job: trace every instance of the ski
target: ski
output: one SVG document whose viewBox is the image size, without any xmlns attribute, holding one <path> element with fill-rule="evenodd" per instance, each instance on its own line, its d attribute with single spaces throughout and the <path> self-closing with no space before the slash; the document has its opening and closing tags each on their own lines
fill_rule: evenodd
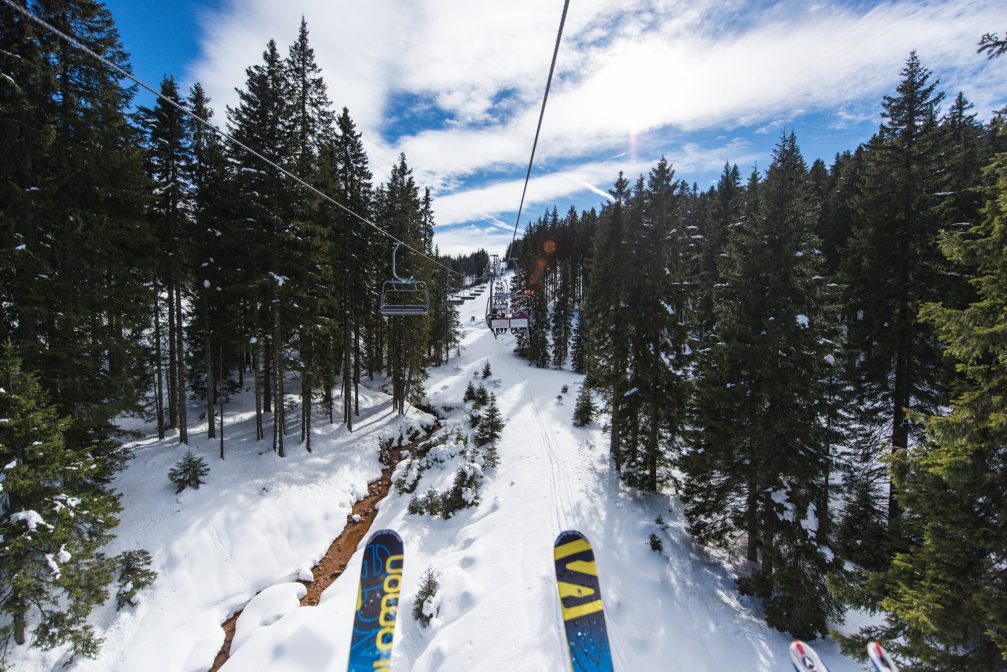
<svg viewBox="0 0 1007 672">
<path fill-rule="evenodd" d="M 869 658 L 874 668 L 875 672 L 898 672 L 898 668 L 896 664 L 885 651 L 877 642 L 870 642 L 867 647 Z"/>
<path fill-rule="evenodd" d="M 828 670 L 812 647 L 800 640 L 794 640 L 789 647 L 790 658 L 796 672 L 828 672 Z"/>
<path fill-rule="evenodd" d="M 371 672 L 390 669 L 394 632 L 400 594 L 404 551 L 402 538 L 393 530 L 380 530 L 371 535 L 364 550 L 360 577 L 347 672 Z"/>
<path fill-rule="evenodd" d="M 612 672 L 613 668 L 596 563 L 591 545 L 583 535 L 576 531 L 564 531 L 557 537 L 554 547 L 554 557 L 559 597 L 573 672 Z"/>
</svg>

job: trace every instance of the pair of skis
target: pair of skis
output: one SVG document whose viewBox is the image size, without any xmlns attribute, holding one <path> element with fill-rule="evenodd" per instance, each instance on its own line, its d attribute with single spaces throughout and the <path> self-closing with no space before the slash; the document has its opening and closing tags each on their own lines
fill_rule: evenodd
<svg viewBox="0 0 1007 672">
<path fill-rule="evenodd" d="M 380 530 L 371 536 L 364 550 L 347 672 L 372 672 L 390 669 L 395 625 L 398 610 L 404 555 L 403 540 L 393 530 Z M 559 535 L 554 544 L 554 557 L 558 589 L 573 672 L 612 672 L 613 668 L 604 615 L 597 569 L 591 544 L 577 531 L 566 531 Z"/>
<path fill-rule="evenodd" d="M 573 672 L 613 672 L 613 667 L 596 562 L 591 544 L 579 531 L 565 531 L 558 536 L 554 545 L 554 561 L 562 616 L 565 628 L 570 662 Z M 403 540 L 393 530 L 380 530 L 371 536 L 364 550 L 347 672 L 372 672 L 390 669 L 395 625 L 398 610 L 404 555 Z M 829 672 L 812 647 L 797 639 L 789 647 L 791 661 L 796 672 Z M 898 672 L 897 666 L 877 642 L 868 644 L 868 654 L 875 672 Z"/>
<path fill-rule="evenodd" d="M 791 662 L 797 672 L 828 672 L 827 668 L 812 647 L 799 640 L 795 640 L 789 647 Z M 894 662 L 877 642 L 869 642 L 868 647 L 868 656 L 875 672 L 898 672 L 898 667 Z"/>
</svg>

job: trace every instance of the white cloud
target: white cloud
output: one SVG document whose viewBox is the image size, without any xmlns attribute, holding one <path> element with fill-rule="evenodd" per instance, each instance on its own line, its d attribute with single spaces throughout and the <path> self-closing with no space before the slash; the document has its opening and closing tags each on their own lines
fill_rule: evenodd
<svg viewBox="0 0 1007 672">
<path fill-rule="evenodd" d="M 974 53 L 978 36 L 1007 22 L 1007 4 L 997 0 L 891 1 L 864 8 L 786 0 L 759 9 L 742 0 L 579 0 L 571 5 L 539 146 L 529 203 L 552 202 L 585 190 L 603 192 L 619 169 L 644 173 L 665 148 L 679 147 L 690 132 L 756 126 L 772 132 L 805 112 L 834 110 L 835 128 L 877 114 L 881 95 L 892 91 L 909 51 L 918 48 L 923 64 L 935 69 L 949 95 L 962 88 L 983 118 L 1006 101 L 1007 69 Z M 420 184 L 430 185 L 438 196 L 435 206 L 441 225 L 496 217 L 515 211 L 534 133 L 559 16 L 559 3 L 544 5 L 537 0 L 376 0 L 351 5 L 320 0 L 229 0 L 223 8 L 203 18 L 202 56 L 190 67 L 189 78 L 202 80 L 223 118 L 223 104 L 233 104 L 247 66 L 259 62 L 267 39 L 276 38 L 283 54 L 296 35 L 299 17 L 303 12 L 335 106 L 347 106 L 363 135 L 377 180 L 383 180 L 401 150 L 405 152 Z M 710 148 L 694 144 L 669 157 L 684 178 L 692 167 L 765 158 L 741 155 L 746 148 L 731 144 Z M 411 111 L 390 108 L 404 98 L 437 108 L 436 124 L 393 132 L 387 121 Z"/>
</svg>

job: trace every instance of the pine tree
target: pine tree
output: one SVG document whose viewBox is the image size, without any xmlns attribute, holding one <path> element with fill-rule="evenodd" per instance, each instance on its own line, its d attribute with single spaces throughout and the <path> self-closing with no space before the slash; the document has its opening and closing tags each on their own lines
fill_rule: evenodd
<svg viewBox="0 0 1007 672">
<path fill-rule="evenodd" d="M 115 517 L 120 508 L 117 498 L 102 487 L 102 468 L 92 458 L 93 448 L 71 445 L 65 438 L 73 423 L 50 405 L 35 376 L 25 371 L 9 342 L 4 348 L 0 365 L 0 460 L 9 514 L 0 519 L 0 580 L 5 588 L 0 597 L 0 611 L 5 615 L 0 626 L 0 667 L 11 640 L 25 644 L 28 628 L 33 626 L 31 645 L 45 649 L 69 643 L 74 654 L 94 655 L 100 643 L 87 619 L 91 610 L 107 598 L 107 586 L 112 580 L 116 561 L 102 552 L 119 520 Z"/>
<path fill-rule="evenodd" d="M 586 373 L 588 364 L 587 341 L 586 337 L 587 329 L 583 327 L 578 314 L 578 318 L 573 329 L 573 341 L 571 357 L 571 369 L 577 373 Z"/>
<path fill-rule="evenodd" d="M 284 313 L 297 304 L 295 289 L 296 256 L 292 254 L 299 238 L 290 217 L 294 190 L 277 171 L 266 166 L 257 158 L 235 145 L 229 151 L 235 158 L 235 188 L 243 195 L 236 219 L 244 224 L 239 233 L 247 249 L 243 274 L 235 279 L 244 286 L 246 338 L 254 338 L 261 361 L 256 362 L 258 386 L 261 378 L 262 400 L 260 411 L 273 409 L 272 447 L 281 457 L 285 455 L 284 438 L 286 432 L 284 390 L 286 346 L 289 329 Z M 263 153 L 282 166 L 290 165 L 292 158 L 290 125 L 291 111 L 289 82 L 274 40 L 269 40 L 261 64 L 246 68 L 246 88 L 238 90 L 239 100 L 237 107 L 228 109 L 228 122 L 232 136 L 246 145 Z"/>
<path fill-rule="evenodd" d="M 565 260 L 559 264 L 558 274 L 559 280 L 556 295 L 553 303 L 552 322 L 552 363 L 555 368 L 562 369 L 566 362 L 569 353 L 573 311 L 574 295 L 573 279 L 569 260 Z"/>
<path fill-rule="evenodd" d="M 485 409 L 481 416 L 474 438 L 476 445 L 481 447 L 494 443 L 500 438 L 504 425 L 502 417 L 496 404 L 496 399 L 492 392 L 489 396 Z"/>
<path fill-rule="evenodd" d="M 863 426 L 888 432 L 887 440 L 875 447 L 876 457 L 887 445 L 896 452 L 908 449 L 910 428 L 906 410 L 932 412 L 944 401 L 947 372 L 941 361 L 940 349 L 931 329 L 920 323 L 917 316 L 921 303 L 946 295 L 952 286 L 961 282 L 948 274 L 935 241 L 941 226 L 937 208 L 941 183 L 938 108 L 943 96 L 914 51 L 907 60 L 896 95 L 884 97 L 884 124 L 867 146 L 862 187 L 855 202 L 861 218 L 855 223 L 843 269 L 843 283 L 847 288 L 850 342 L 858 364 L 854 372 L 864 404 Z M 888 518 L 897 523 L 898 509 L 890 488 Z"/>
<path fill-rule="evenodd" d="M 1007 547 L 1007 418 L 1007 346 L 1002 336 L 1007 330 L 1007 154 L 998 154 L 987 173 L 995 181 L 982 221 L 967 232 L 945 234 L 940 241 L 943 251 L 960 270 L 971 275 L 977 300 L 965 308 L 935 303 L 926 304 L 920 313 L 937 331 L 962 378 L 948 415 L 929 415 L 925 420 L 926 442 L 896 456 L 895 484 L 899 506 L 905 510 L 904 530 L 912 545 L 895 555 L 888 569 L 871 575 L 859 597 L 864 606 L 873 606 L 879 598 L 886 615 L 885 624 L 863 630 L 854 642 L 869 638 L 883 638 L 887 646 L 916 670 L 958 672 L 982 669 L 1003 669 L 1007 654 L 1007 585 L 1003 572 L 1004 551 Z"/>
<path fill-rule="evenodd" d="M 580 317 L 589 327 L 589 350 L 591 357 L 588 366 L 588 375 L 604 396 L 611 416 L 610 452 L 617 470 L 621 470 L 624 459 L 620 442 L 620 432 L 615 430 L 622 424 L 624 395 L 630 389 L 626 380 L 626 369 L 629 356 L 627 341 L 627 325 L 621 310 L 625 295 L 627 274 L 623 272 L 622 261 L 624 257 L 626 220 L 630 197 L 628 180 L 620 173 L 611 191 L 612 199 L 602 210 L 597 225 L 594 252 L 590 266 L 589 290 Z"/>
<path fill-rule="evenodd" d="M 472 401 L 476 399 L 476 391 L 473 384 L 470 379 L 466 388 L 463 398 L 464 402 Z"/>
<path fill-rule="evenodd" d="M 422 383 L 426 376 L 425 366 L 427 346 L 430 336 L 430 316 L 388 317 L 386 332 L 387 372 L 391 379 L 393 408 L 403 414 L 413 385 Z M 416 183 L 406 162 L 405 154 L 401 154 L 384 189 L 378 211 L 382 213 L 382 220 L 392 234 L 409 243 L 415 249 L 432 253 L 430 224 L 426 219 Z M 398 268 L 399 277 L 412 277 L 432 285 L 430 262 L 414 254 L 407 259 L 403 256 L 408 251 L 401 251 Z M 388 256 L 385 278 L 391 277 L 391 255 Z"/>
<path fill-rule="evenodd" d="M 582 386 L 577 398 L 573 418 L 573 424 L 578 427 L 584 427 L 592 422 L 595 414 L 595 408 L 592 396 L 588 385 L 585 382 Z"/>
<path fill-rule="evenodd" d="M 725 283 L 717 295 L 717 331 L 700 356 L 690 449 L 680 464 L 686 477 L 682 492 L 691 531 L 701 543 L 732 544 L 739 534 L 747 535 L 748 559 L 759 565 L 738 583 L 741 590 L 763 599 L 768 624 L 807 639 L 825 633 L 827 620 L 838 614 L 838 606 L 825 584 L 830 561 L 809 521 L 823 522 L 829 512 L 818 510 L 828 475 L 830 436 L 822 429 L 827 412 L 821 391 L 827 343 L 836 332 L 824 307 L 814 225 L 817 215 L 808 173 L 792 133 L 780 139 L 765 181 L 761 184 L 754 173 L 746 189 L 746 202 L 739 225 L 729 235 L 730 264 L 724 268 Z"/>
<path fill-rule="evenodd" d="M 41 33 L 7 7 L 0 10 L 3 70 L 15 80 L 0 87 L 0 155 L 0 199 L 5 204 L 0 230 L 0 295 L 0 341 L 13 340 L 27 370 L 46 372 L 42 382 L 58 412 L 74 418 L 65 438 L 73 447 L 90 447 L 107 480 L 125 460 L 114 419 L 126 412 L 141 412 L 143 393 L 148 388 L 147 351 L 137 335 L 147 326 L 154 247 L 142 208 L 148 191 L 136 130 L 127 123 L 125 112 L 130 104 L 132 90 L 122 88 L 117 73 L 48 33 Z M 36 4 L 36 14 L 119 66 L 130 68 L 108 9 L 88 0 Z"/>
<path fill-rule="evenodd" d="M 725 262 L 728 231 L 737 223 L 740 214 L 741 202 L 741 177 L 738 166 L 725 163 L 702 228 L 702 248 L 699 255 L 698 267 L 695 280 L 698 286 L 699 298 L 697 303 L 699 334 L 703 338 L 712 331 L 715 325 L 715 309 L 714 300 L 716 288 L 721 283 L 721 274 L 720 269 Z"/>
<path fill-rule="evenodd" d="M 197 490 L 201 484 L 205 484 L 205 477 L 209 472 L 209 467 L 201 457 L 195 455 L 190 448 L 185 454 L 181 460 L 169 471 L 168 478 L 176 487 L 176 494 L 189 487 Z"/>
<path fill-rule="evenodd" d="M 185 353 L 183 304 L 187 302 L 188 273 L 190 266 L 192 228 L 189 215 L 191 198 L 187 173 L 191 162 L 187 117 L 175 106 L 158 97 L 153 108 L 141 107 L 137 115 L 146 134 L 146 169 L 150 179 L 154 196 L 150 201 L 149 216 L 159 243 L 162 261 L 155 287 L 154 311 L 161 313 L 161 292 L 166 292 L 168 360 L 168 390 L 171 413 L 171 425 L 178 428 L 180 443 L 188 443 L 186 403 L 187 363 Z M 181 99 L 173 77 L 168 76 L 161 81 L 160 94 L 179 105 Z M 160 346 L 160 334 L 156 333 L 155 338 Z M 162 364 L 159 358 L 156 365 L 160 371 Z"/>
<path fill-rule="evenodd" d="M 485 379 L 489 378 L 492 372 L 489 360 L 487 360 L 482 370 L 482 378 Z"/>
</svg>

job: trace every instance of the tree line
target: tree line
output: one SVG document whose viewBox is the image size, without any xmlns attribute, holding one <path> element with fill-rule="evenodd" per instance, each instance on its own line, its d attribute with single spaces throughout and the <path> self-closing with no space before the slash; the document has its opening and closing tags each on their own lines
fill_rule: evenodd
<svg viewBox="0 0 1007 672">
<path fill-rule="evenodd" d="M 295 444 L 311 452 L 313 422 L 342 422 L 352 432 L 362 379 L 385 379 L 397 412 L 422 399 L 427 367 L 445 362 L 458 347 L 458 313 L 438 300 L 447 287 L 460 286 L 436 261 L 472 279 L 485 269 L 486 251 L 452 259 L 440 258 L 433 246 L 434 212 L 430 191 L 418 185 L 403 154 L 383 181 L 374 179 L 359 130 L 345 107 L 335 112 L 303 19 L 296 41 L 283 53 L 272 39 L 246 74 L 235 105 L 223 113 L 227 133 L 425 255 L 400 251 L 398 273 L 427 283 L 431 308 L 425 316 L 385 318 L 379 311 L 381 282 L 391 277 L 392 241 L 346 211 L 319 197 L 159 97 L 150 107 L 131 108 L 135 89 L 124 85 L 112 70 L 4 6 L 0 10 L 0 328 L 4 353 L 0 375 L 0 459 L 4 513 L 36 512 L 41 518 L 3 516 L 0 602 L 2 647 L 23 642 L 34 625 L 32 644 L 49 647 L 72 641 L 75 652 L 92 653 L 98 645 L 85 616 L 105 595 L 117 564 L 100 553 L 117 522 L 118 501 L 107 486 L 130 457 L 118 419 L 130 414 L 153 419 L 161 439 L 174 430 L 183 444 L 192 430 L 220 440 L 220 458 L 225 459 L 222 402 L 241 389 L 254 389 L 256 438 L 267 440 L 280 458 Z M 127 71 L 130 64 L 108 9 L 93 0 L 24 3 L 36 15 Z M 170 75 L 160 83 L 161 95 L 205 120 L 217 117 L 200 83 L 183 92 Z M 85 507 L 93 515 L 73 517 L 73 507 Z M 40 416 L 50 418 L 44 437 L 38 426 Z M 198 417 L 190 417 L 194 400 L 202 400 Z M 123 580 L 139 584 L 135 570 Z"/>
<path fill-rule="evenodd" d="M 572 367 L 603 404 L 613 466 L 627 483 L 651 492 L 669 484 L 679 493 L 691 534 L 702 544 L 740 550 L 749 564 L 738 583 L 741 592 L 758 597 L 768 624 L 807 639 L 821 635 L 851 606 L 882 612 L 884 623 L 843 639 L 851 652 L 869 638 L 881 640 L 918 670 L 1002 669 L 1007 651 L 1007 587 L 1002 574 L 1007 535 L 1004 334 L 1007 324 L 1005 110 L 986 124 L 960 92 L 945 108 L 938 83 L 914 52 L 905 63 L 896 92 L 883 98 L 881 126 L 866 144 L 807 166 L 793 132 L 781 134 L 768 167 L 743 177 L 738 165 L 726 164 L 716 185 L 704 191 L 678 178 L 666 159 L 634 182 L 620 173 L 600 210 L 552 212 L 531 224 L 513 251 L 522 302 L 535 318 L 515 351 L 536 366 Z M 588 423 L 594 407 L 589 397 L 578 401 L 577 425 Z"/>
</svg>

